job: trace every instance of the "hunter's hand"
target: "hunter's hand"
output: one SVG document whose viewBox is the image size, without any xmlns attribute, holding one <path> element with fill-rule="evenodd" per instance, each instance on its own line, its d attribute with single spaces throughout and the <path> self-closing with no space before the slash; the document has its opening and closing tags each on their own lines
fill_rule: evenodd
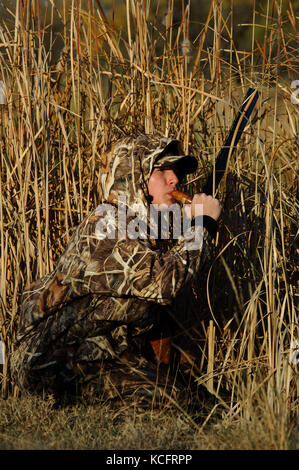
<svg viewBox="0 0 299 470">
<path fill-rule="evenodd" d="M 190 209 L 186 205 L 185 208 L 187 211 L 187 215 L 190 217 L 195 217 L 201 215 L 206 215 L 212 218 L 217 221 L 222 211 L 222 207 L 220 203 L 217 199 L 212 197 L 212 196 L 202 193 L 200 194 L 195 194 L 192 200 L 191 204 Z"/>
</svg>

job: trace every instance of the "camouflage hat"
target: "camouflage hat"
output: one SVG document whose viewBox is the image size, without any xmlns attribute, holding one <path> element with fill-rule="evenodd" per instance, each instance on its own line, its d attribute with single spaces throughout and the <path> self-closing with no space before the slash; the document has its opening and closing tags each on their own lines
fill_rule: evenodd
<svg viewBox="0 0 299 470">
<path fill-rule="evenodd" d="M 193 173 L 196 171 L 198 164 L 197 160 L 195 157 L 187 155 L 166 155 L 157 159 L 154 164 L 154 168 L 162 168 L 170 166 L 175 166 L 180 173 L 185 175 L 188 174 Z"/>
<path fill-rule="evenodd" d="M 156 159 L 153 166 L 155 168 L 163 168 L 169 166 L 175 166 L 178 171 L 184 176 L 187 174 L 193 173 L 197 170 L 198 162 L 195 157 L 188 155 L 183 155 L 183 151 L 180 142 L 176 140 L 172 140 L 166 147 L 162 153 L 160 153 Z"/>
</svg>

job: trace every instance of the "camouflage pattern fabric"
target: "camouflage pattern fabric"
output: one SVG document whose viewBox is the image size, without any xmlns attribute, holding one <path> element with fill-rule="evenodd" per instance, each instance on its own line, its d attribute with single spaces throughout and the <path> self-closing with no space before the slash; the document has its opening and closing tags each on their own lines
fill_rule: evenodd
<svg viewBox="0 0 299 470">
<path fill-rule="evenodd" d="M 211 236 L 207 229 L 203 228 L 203 242 L 200 250 L 186 251 L 184 236 L 174 242 L 156 240 L 147 235 L 142 239 L 130 239 L 116 217 L 112 218 L 108 211 L 104 216 L 99 206 L 77 227 L 68 246 L 60 258 L 54 271 L 33 284 L 23 295 L 17 338 L 10 362 L 13 379 L 20 389 L 41 393 L 45 391 L 56 393 L 91 390 L 104 398 L 119 398 L 123 400 L 147 396 L 152 400 L 170 396 L 175 400 L 186 394 L 184 382 L 177 376 L 175 380 L 163 364 L 156 363 L 149 352 L 148 343 L 150 332 L 157 328 L 157 321 L 175 310 L 176 295 L 183 292 L 195 275 L 200 271 L 211 244 Z M 117 212 L 116 199 L 122 197 L 127 209 L 137 204 L 148 210 L 150 200 L 147 190 L 147 184 L 157 158 L 167 151 L 174 155 L 183 155 L 178 142 L 171 139 L 154 136 L 142 135 L 136 138 L 126 137 L 113 144 L 111 150 L 103 155 L 99 176 L 99 187 L 102 203 L 113 203 Z M 105 226 L 108 233 L 118 232 L 116 238 L 104 237 L 99 227 Z"/>
</svg>

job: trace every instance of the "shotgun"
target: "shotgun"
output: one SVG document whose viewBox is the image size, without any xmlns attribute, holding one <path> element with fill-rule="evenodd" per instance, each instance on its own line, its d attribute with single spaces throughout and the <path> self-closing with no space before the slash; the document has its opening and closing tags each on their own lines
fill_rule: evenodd
<svg viewBox="0 0 299 470">
<path fill-rule="evenodd" d="M 238 143 L 246 124 L 249 120 L 249 118 L 257 101 L 259 94 L 258 90 L 251 88 L 249 88 L 233 123 L 230 129 L 224 144 L 216 158 L 215 167 L 209 176 L 206 183 L 203 188 L 202 192 L 208 195 L 212 195 L 217 189 L 226 169 L 228 159 L 234 151 Z M 184 203 L 191 203 L 192 199 L 190 195 L 175 190 L 172 194 L 173 198 L 179 202 Z"/>
<path fill-rule="evenodd" d="M 206 183 L 203 188 L 202 192 L 208 195 L 213 195 L 217 189 L 226 169 L 228 159 L 232 154 L 236 147 L 247 122 L 257 101 L 259 94 L 257 90 L 252 88 L 249 88 L 233 123 L 230 129 L 224 144 L 216 158 L 215 167 L 209 176 Z M 164 338 L 151 341 L 151 345 L 155 355 L 158 360 L 165 364 L 169 364 L 171 359 L 171 337 Z M 192 202 L 192 196 L 176 190 L 171 193 L 174 199 L 183 204 L 187 204 Z"/>
</svg>

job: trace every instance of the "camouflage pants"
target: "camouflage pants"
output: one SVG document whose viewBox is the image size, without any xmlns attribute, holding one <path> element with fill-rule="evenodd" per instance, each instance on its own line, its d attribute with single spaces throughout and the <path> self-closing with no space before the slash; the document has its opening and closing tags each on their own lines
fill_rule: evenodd
<svg viewBox="0 0 299 470">
<path fill-rule="evenodd" d="M 11 366 L 13 379 L 20 389 L 41 394 L 48 393 L 54 394 L 58 398 L 66 395 L 70 396 L 99 397 L 104 400 L 111 400 L 154 407 L 165 406 L 173 406 L 177 403 L 182 407 L 190 401 L 190 388 L 188 382 L 180 371 L 170 371 L 170 367 L 160 362 L 155 362 L 144 356 L 130 351 L 126 351 L 116 358 L 97 361 L 82 360 L 78 351 L 69 346 L 62 350 L 56 345 L 46 349 L 43 353 L 37 353 L 34 349 L 34 336 L 20 345 L 11 359 Z M 80 350 L 85 347 L 81 344 Z"/>
<path fill-rule="evenodd" d="M 90 364 L 85 367 L 81 363 L 83 382 L 83 393 L 85 396 L 98 395 L 105 399 L 116 401 L 125 404 L 137 404 L 142 406 L 159 407 L 171 406 L 187 404 L 187 397 L 186 388 L 182 380 L 177 377 L 170 374 L 170 368 L 162 364 L 157 364 L 149 361 L 144 357 L 125 352 L 116 360 L 112 362 L 104 361 L 100 364 L 93 365 L 93 372 L 90 377 L 91 369 Z"/>
</svg>

